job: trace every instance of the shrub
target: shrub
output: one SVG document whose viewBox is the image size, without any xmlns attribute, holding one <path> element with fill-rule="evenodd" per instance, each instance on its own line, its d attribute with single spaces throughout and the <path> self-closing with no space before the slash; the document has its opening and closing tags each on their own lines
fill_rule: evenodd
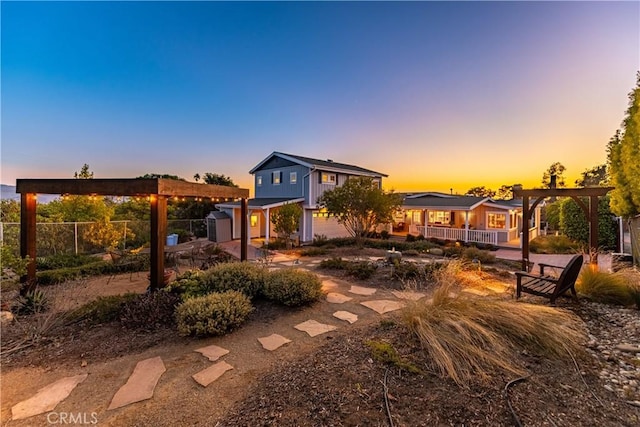
<svg viewBox="0 0 640 427">
<path fill-rule="evenodd" d="M 313 245 L 318 246 L 322 246 L 328 243 L 328 239 L 326 235 L 322 234 L 314 234 L 313 243 Z"/>
<path fill-rule="evenodd" d="M 97 324 L 110 322 L 119 319 L 121 311 L 126 303 L 136 298 L 138 294 L 130 293 L 121 295 L 101 296 L 90 302 L 74 310 L 70 313 L 69 318 L 72 321 L 88 320 L 91 323 Z"/>
<path fill-rule="evenodd" d="M 203 282 L 203 272 L 196 270 L 192 270 L 184 273 L 179 276 L 172 282 L 167 285 L 164 289 L 168 292 L 181 296 L 183 300 L 196 296 L 202 296 L 210 293 L 205 286 Z"/>
<path fill-rule="evenodd" d="M 264 281 L 265 269 L 258 265 L 245 262 L 235 262 L 231 263 L 220 264 L 206 271 L 201 278 L 203 289 L 206 293 L 217 292 L 223 292 L 229 290 L 239 291 L 250 298 L 254 298 L 263 286 Z"/>
<path fill-rule="evenodd" d="M 18 308 L 17 310 L 19 314 L 31 314 L 40 313 L 46 311 L 49 307 L 49 300 L 45 293 L 42 290 L 36 289 L 28 292 L 18 300 Z"/>
<path fill-rule="evenodd" d="M 433 248 L 428 250 L 429 253 L 436 256 L 443 256 L 444 254 L 444 250 L 441 248 Z"/>
<path fill-rule="evenodd" d="M 421 374 L 423 372 L 416 366 L 403 360 L 392 345 L 386 342 L 376 341 L 367 341 L 366 344 L 371 350 L 374 359 L 406 371 L 413 373 Z"/>
<path fill-rule="evenodd" d="M 343 270 L 347 269 L 349 262 L 339 257 L 333 257 L 328 259 L 322 260 L 319 265 L 319 268 L 324 269 L 330 269 Z"/>
<path fill-rule="evenodd" d="M 278 250 L 288 249 L 287 248 L 287 244 L 286 240 L 277 238 L 279 239 L 272 240 L 262 246 L 263 249 Z"/>
<path fill-rule="evenodd" d="M 322 285 L 320 279 L 314 274 L 307 271 L 292 269 L 281 269 L 269 273 L 266 278 L 263 290 L 264 296 L 269 299 L 288 306 L 298 306 L 310 303 L 318 300 L 322 295 Z"/>
<path fill-rule="evenodd" d="M 322 248 L 316 247 L 309 247 L 311 248 L 307 248 L 303 249 L 300 253 L 300 256 L 307 256 L 309 257 L 326 255 L 328 253 L 328 249 L 323 247 Z"/>
<path fill-rule="evenodd" d="M 376 271 L 377 267 L 376 265 L 366 261 L 361 261 L 357 262 L 352 262 L 348 263 L 347 268 L 347 273 L 351 276 L 355 277 L 361 280 L 365 280 L 370 278 Z"/>
<path fill-rule="evenodd" d="M 461 246 L 457 245 L 449 245 L 444 247 L 443 252 L 444 250 L 444 256 L 455 258 L 457 258 L 461 257 L 463 252 L 465 248 Z"/>
<path fill-rule="evenodd" d="M 138 295 L 132 300 L 125 302 L 120 312 L 120 321 L 125 327 L 132 328 L 152 329 L 161 325 L 171 325 L 174 321 L 174 314 L 175 308 L 180 301 L 180 296 L 161 290 L 154 292 L 149 292 Z"/>
<path fill-rule="evenodd" d="M 411 262 L 400 262 L 398 263 L 394 263 L 394 265 L 391 276 L 392 278 L 397 280 L 404 281 L 410 279 L 416 279 L 425 271 L 415 263 Z"/>
<path fill-rule="evenodd" d="M 36 257 L 36 269 L 39 271 L 51 270 L 63 268 L 78 267 L 85 264 L 94 263 L 99 260 L 94 256 L 89 255 L 63 254 L 58 254 L 46 257 Z"/>
<path fill-rule="evenodd" d="M 249 297 L 237 291 L 228 291 L 221 293 L 214 293 L 204 296 L 189 299 L 177 306 L 175 314 L 179 332 L 183 335 L 195 335 L 199 336 L 214 335 L 222 335 L 233 330 L 242 324 L 253 309 Z"/>
<path fill-rule="evenodd" d="M 590 268 L 584 268 L 580 274 L 576 283 L 576 290 L 581 294 L 595 301 L 608 304 L 629 305 L 636 303 L 636 288 L 628 280 L 624 274 L 614 273 L 607 273 L 599 271 L 595 271 Z"/>
<path fill-rule="evenodd" d="M 532 240 L 529 247 L 532 253 L 551 254 L 565 254 L 576 253 L 580 248 L 580 244 L 563 235 L 556 236 L 552 235 L 548 235 L 546 236 L 539 236 Z"/>
<path fill-rule="evenodd" d="M 403 255 L 411 257 L 415 257 L 420 255 L 420 253 L 418 250 L 414 249 L 409 249 L 402 252 Z"/>
<path fill-rule="evenodd" d="M 415 236 L 411 234 L 407 234 L 406 238 L 406 242 L 415 242 L 416 240 L 416 236 Z"/>
<path fill-rule="evenodd" d="M 495 255 L 487 251 L 483 250 L 474 247 L 465 248 L 462 252 L 462 258 L 468 260 L 477 260 L 484 264 L 490 264 L 495 263 L 496 259 Z"/>
<path fill-rule="evenodd" d="M 101 275 L 105 274 L 120 273 L 135 271 L 141 271 L 149 269 L 150 263 L 149 256 L 140 254 L 130 256 L 131 262 L 119 264 L 115 264 L 109 261 L 96 261 L 89 263 L 77 266 L 37 272 L 37 280 L 39 285 L 49 285 L 61 283 L 71 280 L 75 280 L 83 277 Z"/>
<path fill-rule="evenodd" d="M 380 233 L 380 238 L 384 240 L 388 240 L 390 236 L 390 233 L 386 230 L 382 230 Z"/>
<path fill-rule="evenodd" d="M 452 298 L 449 285 L 442 285 L 434 292 L 432 304 L 420 300 L 404 309 L 404 322 L 417 338 L 427 354 L 429 363 L 443 376 L 450 378 L 460 385 L 465 386 L 476 379 L 485 380 L 496 370 L 509 372 L 518 375 L 522 374 L 522 368 L 514 350 L 524 350 L 559 359 L 569 359 L 569 352 L 579 354 L 584 337 L 580 320 L 572 314 L 555 308 L 503 300 L 460 295 Z M 447 280 L 456 280 L 449 276 Z"/>
</svg>

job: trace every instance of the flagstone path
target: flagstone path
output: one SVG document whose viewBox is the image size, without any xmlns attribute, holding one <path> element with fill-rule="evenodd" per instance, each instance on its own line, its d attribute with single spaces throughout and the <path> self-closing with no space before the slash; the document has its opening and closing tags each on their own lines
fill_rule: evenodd
<svg viewBox="0 0 640 427">
<path fill-rule="evenodd" d="M 341 283 L 327 278 L 322 284 L 326 294 L 326 300 L 319 304 L 339 304 L 356 312 L 358 306 L 364 306 L 379 314 L 383 314 L 400 309 L 405 305 L 405 301 L 415 301 L 424 297 L 422 293 L 411 291 L 388 291 Z M 114 411 L 132 404 L 153 398 L 156 386 L 167 369 L 161 356 L 157 356 L 139 361 L 126 381 L 114 394 L 106 411 Z M 297 330 L 314 337 L 358 323 L 360 316 L 348 310 L 338 310 L 331 315 L 337 324 L 323 323 L 313 318 L 291 326 L 289 330 L 269 331 L 268 325 L 264 325 L 265 336 L 253 337 L 265 351 L 274 352 L 285 346 L 290 346 L 297 338 Z M 13 420 L 19 420 L 52 411 L 71 394 L 76 386 L 84 381 L 100 381 L 100 378 L 85 374 L 62 378 L 40 389 L 35 395 L 12 406 L 11 411 Z M 194 350 L 210 361 L 215 363 L 191 375 L 196 384 L 204 388 L 209 386 L 228 372 L 234 370 L 242 361 L 241 355 L 235 359 L 234 365 L 226 361 L 233 353 L 233 349 L 229 350 L 216 345 L 211 345 Z M 296 263 L 289 258 L 271 264 L 269 268 L 286 268 Z M 169 369 L 185 369 L 180 366 L 180 358 L 174 358 L 169 363 Z M 297 263 L 296 267 L 313 269 L 317 262 Z M 382 299 L 367 299 L 379 291 L 382 295 Z M 369 316 L 370 311 L 360 311 L 362 316 Z M 337 291 L 347 292 L 355 296 L 348 296 Z M 171 392 L 165 390 L 162 395 L 166 395 Z M 314 310 L 309 310 L 311 318 Z M 396 299 L 384 299 L 390 297 Z"/>
</svg>

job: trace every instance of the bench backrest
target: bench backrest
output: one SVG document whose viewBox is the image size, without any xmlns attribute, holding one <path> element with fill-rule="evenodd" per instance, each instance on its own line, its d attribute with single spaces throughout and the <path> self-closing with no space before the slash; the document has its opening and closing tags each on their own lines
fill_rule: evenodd
<svg viewBox="0 0 640 427">
<path fill-rule="evenodd" d="M 554 295 L 560 295 L 572 287 L 575 283 L 581 270 L 583 263 L 583 255 L 575 255 L 564 268 L 559 278 L 558 279 L 558 283 L 554 292 Z"/>
</svg>

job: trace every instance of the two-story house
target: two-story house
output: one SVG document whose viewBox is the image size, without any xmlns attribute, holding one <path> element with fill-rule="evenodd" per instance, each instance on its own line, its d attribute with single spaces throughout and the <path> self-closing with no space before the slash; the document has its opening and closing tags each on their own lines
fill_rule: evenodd
<svg viewBox="0 0 640 427">
<path fill-rule="evenodd" d="M 357 166 L 326 160 L 321 160 L 277 152 L 273 152 L 249 171 L 254 177 L 254 198 L 248 200 L 249 230 L 250 238 L 263 238 L 267 240 L 276 237 L 270 220 L 272 211 L 287 203 L 299 203 L 303 209 L 298 232 L 301 242 L 311 242 L 315 235 L 323 235 L 329 238 L 348 236 L 347 230 L 336 219 L 318 206 L 317 200 L 324 192 L 341 185 L 351 176 L 367 176 L 382 184 L 382 178 L 388 175 Z M 215 205 L 232 219 L 232 238 L 240 238 L 240 207 L 238 202 Z"/>
</svg>

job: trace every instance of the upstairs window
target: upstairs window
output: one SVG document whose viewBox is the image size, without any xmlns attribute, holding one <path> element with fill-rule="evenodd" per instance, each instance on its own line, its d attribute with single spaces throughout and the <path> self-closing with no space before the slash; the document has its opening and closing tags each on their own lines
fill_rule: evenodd
<svg viewBox="0 0 640 427">
<path fill-rule="evenodd" d="M 290 172 L 290 184 L 296 184 L 297 182 L 297 172 Z"/>
<path fill-rule="evenodd" d="M 272 183 L 275 185 L 279 185 L 281 182 L 281 172 L 279 171 L 274 171 L 272 174 Z"/>
<path fill-rule="evenodd" d="M 321 175 L 321 183 L 335 185 L 336 183 L 336 174 L 334 173 L 330 173 L 322 172 Z"/>
<path fill-rule="evenodd" d="M 259 174 L 256 178 L 256 184 L 257 186 L 261 186 L 262 184 L 262 176 L 260 175 Z"/>
</svg>

